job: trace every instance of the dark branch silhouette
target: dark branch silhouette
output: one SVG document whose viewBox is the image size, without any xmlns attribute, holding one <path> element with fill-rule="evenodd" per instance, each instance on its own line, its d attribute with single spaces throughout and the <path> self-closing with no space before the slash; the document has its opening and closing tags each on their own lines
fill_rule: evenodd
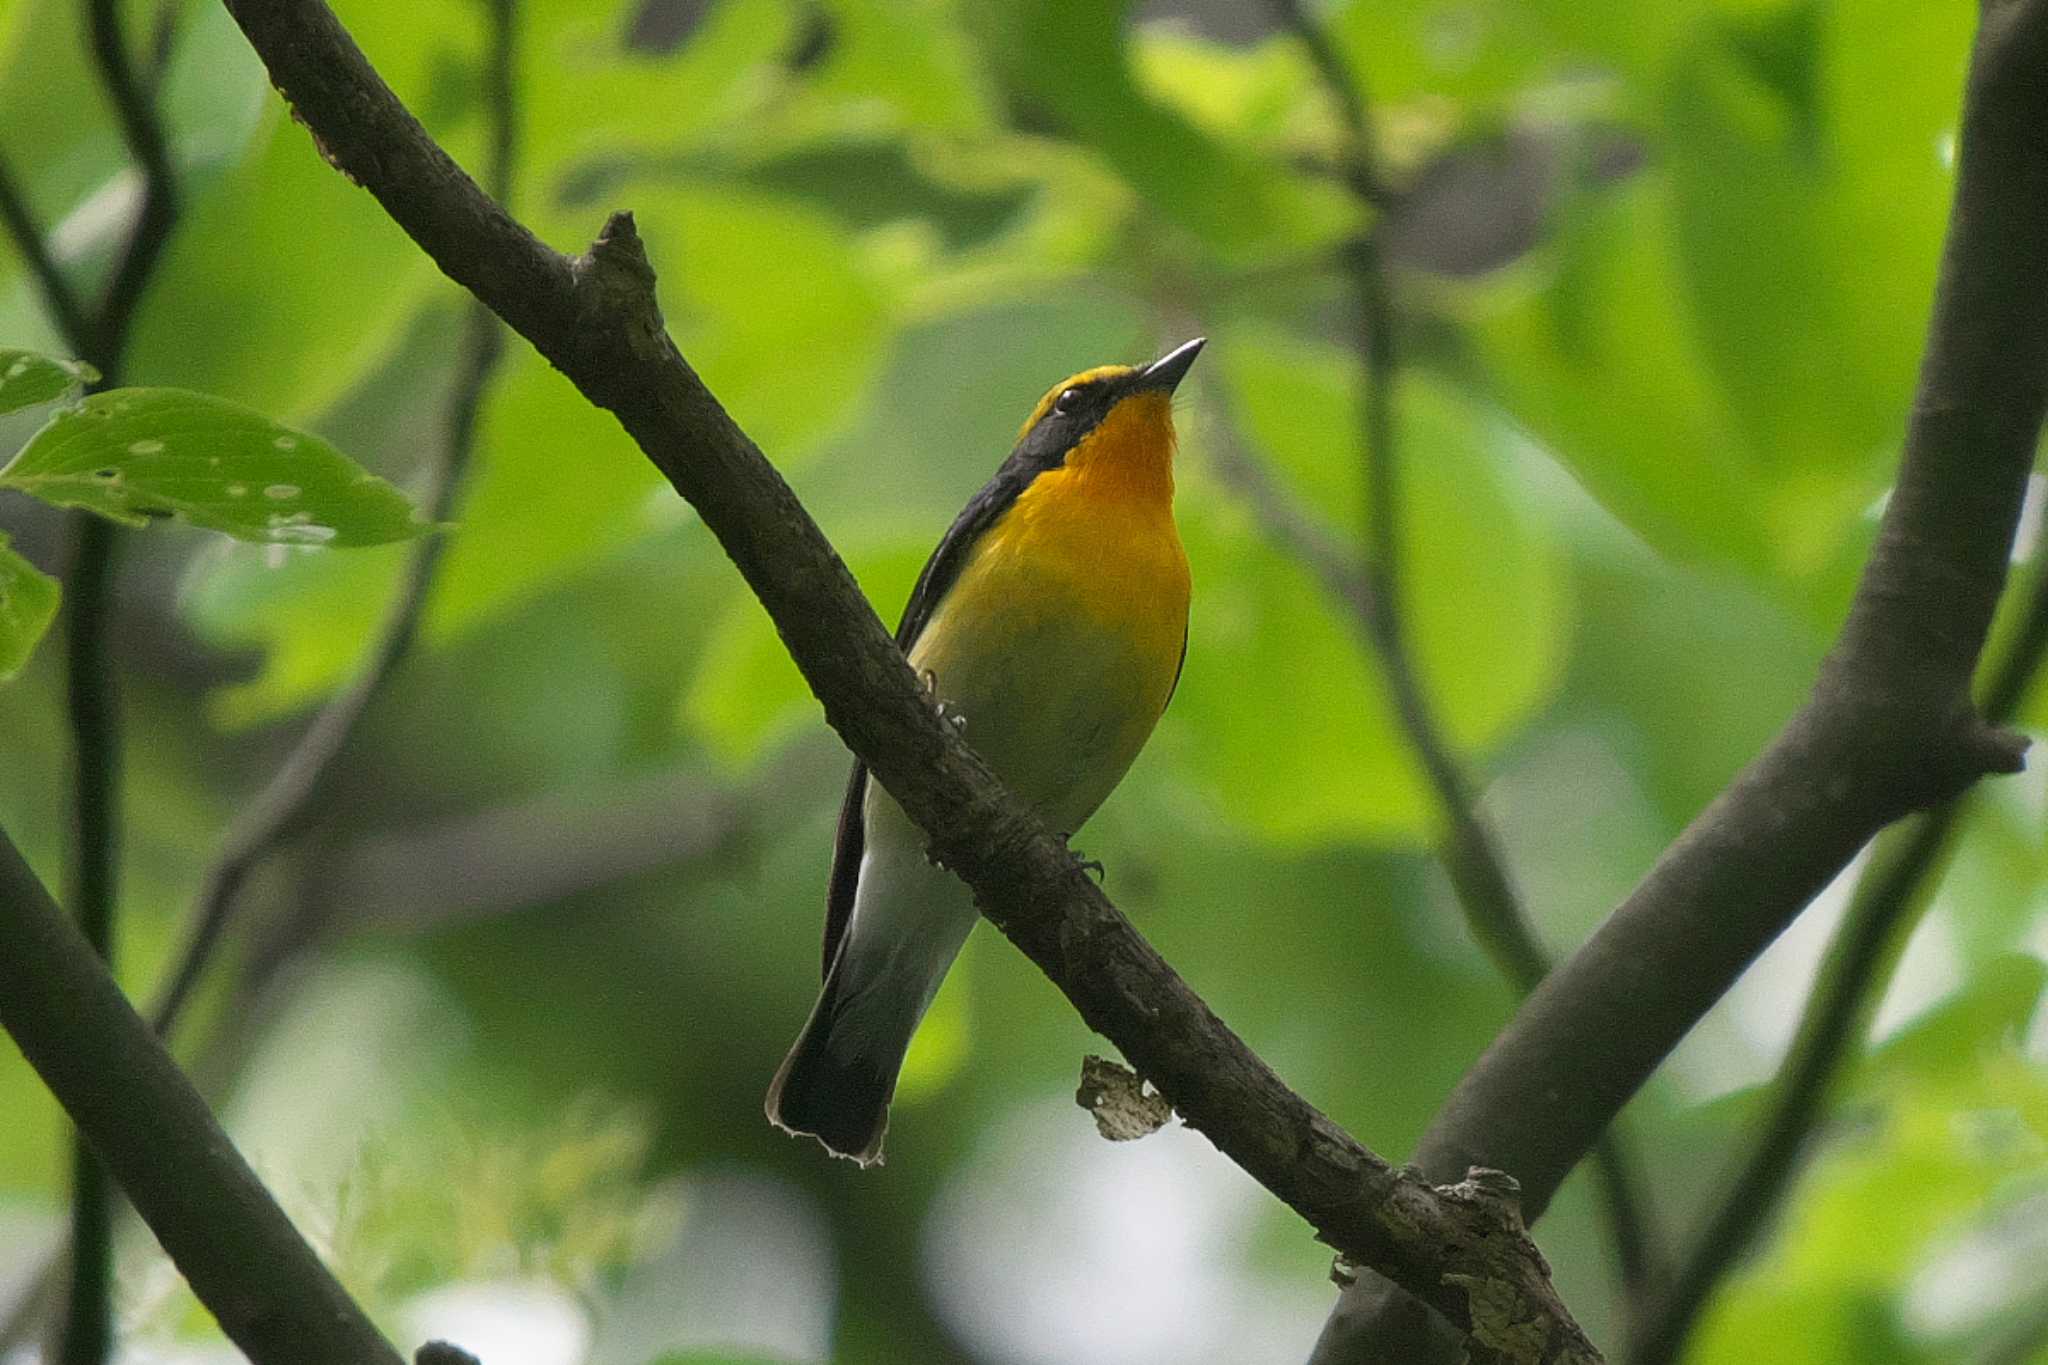
<svg viewBox="0 0 2048 1365">
<path fill-rule="evenodd" d="M 322 1265 L 240 1156 L 199 1095 L 130 1005 L 98 956 L 43 888 L 4 833 L 0 831 L 0 942 L 0 1021 L 78 1126 L 228 1337 L 257 1365 L 397 1365 L 400 1358 Z"/>
<path fill-rule="evenodd" d="M 1712 1215 L 1691 1242 L 1667 1292 L 1647 1305 L 1631 1334 L 1630 1365 L 1660 1365 L 1675 1359 L 1715 1289 L 1782 1202 L 1796 1176 L 1810 1137 L 1825 1113 L 1836 1079 L 1861 1039 L 1892 972 L 1963 815 L 1966 801 L 1958 798 L 1889 831 L 1859 881 L 1773 1087 L 1756 1144 L 1722 1190 L 1706 1204 Z M 2004 723 L 2014 715 L 2048 652 L 2048 572 L 2037 569 L 2024 622 L 1983 694 L 1982 711 L 1989 722 Z"/>
</svg>

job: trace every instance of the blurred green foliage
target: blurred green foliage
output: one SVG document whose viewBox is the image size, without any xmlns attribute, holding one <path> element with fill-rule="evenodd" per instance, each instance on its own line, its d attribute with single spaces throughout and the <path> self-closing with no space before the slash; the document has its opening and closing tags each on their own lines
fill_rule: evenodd
<svg viewBox="0 0 2048 1365">
<path fill-rule="evenodd" d="M 1299 1360 L 1327 1304 L 1326 1258 L 1278 1205 L 1185 1177 L 1172 1133 L 1124 1148 L 1037 1140 L 1088 1123 L 1069 1100 L 1089 1034 L 1045 982 L 993 934 L 978 933 L 920 1039 L 882 1171 L 860 1174 L 766 1128 L 759 1095 L 813 994 L 822 891 L 844 759 L 738 575 L 612 422 L 519 345 L 484 399 L 476 467 L 416 650 L 345 756 L 320 826 L 251 887 L 247 923 L 187 1046 L 245 1138 L 395 1330 L 450 1285 L 508 1283 L 494 1311 L 568 1314 L 564 1362 L 1085 1360 L 973 1285 L 1013 1273 L 1019 1303 L 1059 1305 L 1115 1274 L 1126 1303 L 1079 1333 L 1098 1362 Z M 1197 587 L 1182 689 L 1137 770 L 1081 838 L 1117 901 L 1280 1073 L 1374 1147 L 1399 1157 L 1510 1008 L 1427 855 L 1440 820 L 1351 621 L 1214 472 L 1211 456 L 1240 443 L 1337 536 L 1359 531 L 1359 378 L 1338 247 L 1370 221 L 1330 175 L 1341 125 L 1300 48 L 1249 5 L 1078 0 L 525 0 L 518 49 L 524 135 L 514 210 L 556 247 L 578 251 L 613 206 L 636 211 L 680 348 L 786 475 L 892 621 L 924 556 L 1047 385 L 1086 364 L 1143 358 L 1199 330 L 1215 340 L 1182 396 L 1179 510 Z M 1410 630 L 1421 675 L 1487 792 L 1546 940 L 1568 948 L 1797 704 L 1842 612 L 1895 460 L 1936 268 L 1973 7 L 1960 0 L 1344 0 L 1321 11 L 1367 89 L 1402 209 L 1380 225 L 1404 323 L 1399 409 Z M 2026 777 L 1983 794 L 1888 1011 L 1795 1203 L 1701 1329 L 1694 1362 L 1957 1360 L 2038 1310 L 2044 1161 L 2043 784 Z M 130 379 L 193 388 L 313 433 L 405 487 L 437 448 L 461 320 L 455 292 L 366 196 L 325 166 L 217 5 L 169 0 L 174 39 L 161 87 L 188 212 L 138 321 Z M 128 732 L 123 973 L 147 990 L 224 823 L 361 657 L 395 583 L 404 550 L 244 545 L 167 526 L 132 541 L 119 602 Z M 80 47 L 72 0 L 0 0 L 0 142 L 68 270 L 103 279 L 135 186 Z M 1748 1126 L 1807 971 L 1795 961 L 1718 1014 L 1629 1113 L 1663 1223 L 1690 1227 Z M 481 5 L 339 0 L 336 10 L 432 132 L 469 165 L 484 148 Z M 46 645 L 0 694 L 0 821 L 55 885 L 63 851 L 59 651 Z M 0 1228 L 0 1296 L 57 1232 L 63 1194 L 58 1116 L 18 1056 L 0 1058 Z M 1613 1272 L 1591 1198 L 1575 1183 L 1539 1229 L 1570 1302 L 1604 1341 L 1616 1326 Z M 166 1350 L 206 1340 L 139 1234 L 126 1251 L 123 1317 Z M 1055 1261 L 1011 1266 L 1002 1249 L 1087 1173 L 1112 1192 Z M 19 255 L 0 248 L 0 340 L 61 353 Z M 0 527 L 30 564 L 57 567 L 57 520 L 0 493 Z M 1147 1273 L 1145 1247 L 1159 1227 L 1193 1229 L 1202 1275 Z M 0 615 L 43 600 L 20 575 L 0 581 Z M 980 1189 L 1037 1192 L 976 1216 Z M 309 1038 L 306 1000 L 345 1032 Z M 709 1195 L 740 1180 L 745 1217 Z M 0 424 L 0 457 L 32 431 Z"/>
</svg>

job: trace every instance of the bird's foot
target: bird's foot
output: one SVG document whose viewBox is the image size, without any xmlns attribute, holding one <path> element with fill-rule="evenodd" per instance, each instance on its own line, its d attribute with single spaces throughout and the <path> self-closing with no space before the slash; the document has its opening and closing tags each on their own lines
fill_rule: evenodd
<svg viewBox="0 0 2048 1365">
<path fill-rule="evenodd" d="M 1061 832 L 1060 837 L 1063 843 L 1068 845 L 1068 852 L 1075 857 L 1078 865 L 1082 870 L 1093 874 L 1100 885 L 1107 881 L 1104 865 L 1100 860 L 1090 859 L 1071 846 L 1072 834 Z"/>
<path fill-rule="evenodd" d="M 966 730 L 967 717 L 938 695 L 936 674 L 927 668 L 920 673 L 923 689 L 937 716 L 952 727 L 956 732 Z"/>
</svg>

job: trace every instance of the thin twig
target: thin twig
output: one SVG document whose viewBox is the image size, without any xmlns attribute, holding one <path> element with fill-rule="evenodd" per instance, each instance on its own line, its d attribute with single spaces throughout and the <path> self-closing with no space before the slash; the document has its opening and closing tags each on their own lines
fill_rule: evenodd
<svg viewBox="0 0 2048 1365">
<path fill-rule="evenodd" d="M 186 1005 L 227 925 L 236 893 L 262 859 L 308 819 L 322 779 L 414 638 L 447 538 L 439 531 L 416 546 L 377 641 L 357 680 L 319 715 L 261 794 L 244 810 L 196 896 L 193 932 L 151 1012 L 153 1027 L 167 1035 Z M 98 325 L 79 325 L 72 344 L 110 374 L 116 370 L 134 307 L 123 290 L 141 290 L 174 222 L 176 200 L 148 93 L 129 88 L 135 76 L 110 7 L 94 2 L 93 45 L 137 159 L 163 177 L 161 191 L 149 190 Z M 107 1305 L 111 1279 L 111 1199 L 89 1153 L 80 1151 L 70 1239 L 32 1285 L 6 1323 L 10 1335 L 25 1325 L 59 1261 L 72 1267 L 64 1342 L 67 1361 L 79 1365 L 105 1358 L 108 1338 Z M 465 333 L 439 458 L 431 466 L 424 500 L 429 518 L 438 524 L 451 518 L 474 440 L 481 399 L 504 351 L 503 329 L 488 309 L 473 303 L 466 312 Z M 484 0 L 491 19 L 483 82 L 493 118 L 487 177 L 493 193 L 502 200 L 511 194 L 519 127 L 514 90 L 514 0 Z M 32 264 L 48 255 L 25 209 L 18 222 L 8 218 Z M 52 262 L 45 293 L 54 313 L 75 302 L 67 284 Z M 154 37 L 159 69 L 166 59 L 177 6 L 163 6 Z M 79 521 L 80 533 L 100 535 L 112 528 L 95 517 Z M 79 571 L 108 562 L 101 552 L 78 557 Z M 72 581 L 73 602 L 93 586 Z"/>
<path fill-rule="evenodd" d="M 1785 1198 L 1838 1079 L 1892 977 L 1905 942 L 1925 908 L 1968 797 L 1950 801 L 1887 833 L 1855 890 L 1775 1082 L 1756 1146 L 1709 1206 L 1714 1212 L 1690 1245 L 1666 1293 L 1648 1305 L 1632 1328 L 1631 1365 L 1662 1365 L 1676 1359 L 1713 1292 Z M 1991 723 L 2005 723 L 2015 713 L 2048 653 L 2048 564 L 2036 572 L 2022 628 L 1986 688 L 1981 710 Z"/>
<path fill-rule="evenodd" d="M 360 722 L 413 645 L 449 538 L 441 529 L 415 546 L 379 634 L 354 681 L 321 710 L 260 792 L 242 808 L 195 895 L 189 934 L 148 1015 L 154 1027 L 166 1037 L 178 1022 L 220 946 L 246 879 L 268 856 L 316 819 L 323 786 Z M 438 459 L 433 460 L 424 499 L 429 520 L 440 524 L 452 518 L 473 449 L 481 404 L 504 352 L 503 326 L 485 306 L 470 301 Z M 516 47 L 515 0 L 484 0 L 491 22 L 483 73 L 492 130 L 485 183 L 500 204 L 510 200 L 520 131 L 513 78 Z"/>
<path fill-rule="evenodd" d="M 119 0 L 88 0 L 88 32 L 93 55 L 128 150 L 143 178 L 142 201 L 98 310 L 96 333 L 106 361 L 95 360 L 110 387 L 121 381 L 114 376 L 125 353 L 128 332 L 148 282 L 176 224 L 178 212 L 178 195 L 163 125 L 156 107 L 150 83 L 136 71 L 130 52 Z"/>
<path fill-rule="evenodd" d="M 100 351 L 95 334 L 96 328 L 49 249 L 45 235 L 36 221 L 25 193 L 6 158 L 0 156 L 0 223 L 24 258 L 51 319 L 75 356 L 86 359 Z"/>
<path fill-rule="evenodd" d="M 48 249 L 46 237 L 4 157 L 0 159 L 0 222 L 25 260 L 38 287 L 46 311 L 75 356 L 89 360 L 101 356 L 95 323 L 86 315 L 75 291 Z M 27 1280 L 25 1288 L 0 1322 L 0 1357 L 7 1355 L 54 1305 L 58 1267 L 70 1244 L 68 1239 L 56 1258 Z M 105 1221 L 92 1212 L 105 1204 L 104 1184 L 89 1173 L 83 1160 L 74 1155 L 74 1191 L 85 1198 L 74 1198 L 72 1214 L 90 1240 Z M 81 802 L 73 791 L 73 821 L 77 825 Z M 67 614 L 67 641 L 78 638 Z M 83 523 L 73 522 L 74 552 L 80 548 L 75 541 Z M 90 1295 L 85 1302 L 103 1302 L 103 1296 Z M 84 846 L 74 832 L 74 848 Z M 79 1212 L 82 1203 L 89 1211 L 84 1217 Z M 100 556 L 88 556 L 85 562 L 96 562 Z M 84 870 L 73 870 L 74 880 Z"/>
<path fill-rule="evenodd" d="M 1326 29 L 1310 17 L 1299 0 L 1268 0 L 1278 21 L 1299 40 L 1317 71 L 1321 84 L 1335 103 L 1348 135 L 1340 157 L 1341 174 L 1355 195 L 1373 207 L 1384 208 L 1397 198 L 1381 175 L 1365 85 L 1332 42 Z"/>
<path fill-rule="evenodd" d="M 187 7 L 183 0 L 159 0 L 149 33 L 148 52 L 147 90 L 153 98 L 160 90 L 169 72 L 170 62 L 175 50 L 178 27 Z"/>
<path fill-rule="evenodd" d="M 1226 409 L 1207 429 L 1210 465 L 1252 513 L 1266 536 L 1302 563 L 1358 630 L 1362 645 L 1380 657 L 1389 676 L 1397 669 L 1384 663 L 1386 635 L 1378 625 L 1385 599 L 1375 579 L 1320 521 L 1277 483 L 1266 466 L 1244 446 Z M 1548 969 L 1548 960 L 1526 920 L 1490 834 L 1466 796 L 1466 783 L 1444 745 L 1425 746 L 1410 728 L 1409 735 L 1419 753 L 1436 753 L 1438 763 L 1425 762 L 1425 773 L 1452 829 L 1440 855 L 1474 936 L 1518 995 L 1525 995 Z M 1656 1238 L 1639 1191 L 1642 1182 L 1627 1144 L 1610 1132 L 1595 1149 L 1596 1171 L 1624 1290 L 1631 1296 L 1652 1290 L 1660 1270 Z M 1422 717 L 1429 715 L 1409 670 L 1401 669 Z"/>
<path fill-rule="evenodd" d="M 1351 602 L 1388 685 L 1397 716 L 1448 826 L 1439 853 L 1472 935 L 1519 997 L 1527 997 L 1552 966 L 1510 876 L 1498 838 L 1479 812 L 1474 784 L 1457 756 L 1423 684 L 1407 639 L 1401 471 L 1396 404 L 1398 321 L 1379 233 L 1392 197 L 1379 172 L 1370 106 L 1361 80 L 1298 0 L 1272 0 L 1275 12 L 1311 56 L 1326 92 L 1340 110 L 1346 134 L 1340 153 L 1347 184 L 1376 219 L 1344 256 L 1354 293 L 1354 345 L 1361 359 L 1361 465 L 1364 472 L 1364 588 L 1335 594 Z M 1601 1192 L 1623 1289 L 1632 1300 L 1648 1293 L 1661 1276 L 1661 1252 L 1625 1141 L 1612 1131 L 1596 1147 Z"/>
</svg>

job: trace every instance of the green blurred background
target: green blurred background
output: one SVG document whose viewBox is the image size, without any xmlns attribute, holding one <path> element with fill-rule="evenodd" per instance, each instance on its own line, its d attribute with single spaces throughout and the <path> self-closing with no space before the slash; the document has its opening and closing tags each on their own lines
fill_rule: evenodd
<svg viewBox="0 0 2048 1365">
<path fill-rule="evenodd" d="M 1283 1362 L 1302 1360 L 1332 1299 L 1326 1248 L 1194 1134 L 1107 1145 L 1070 1099 L 1091 1036 L 1037 971 L 986 928 L 972 939 L 916 1045 L 882 1169 L 863 1174 L 762 1122 L 761 1091 L 812 1000 L 829 840 L 847 758 L 712 538 L 608 419 L 519 343 L 485 399 L 476 469 L 418 649 L 348 751 L 317 827 L 263 871 L 183 1049 L 272 1185 L 394 1334 L 454 1336 L 494 1365 L 776 1361 Z M 1281 1075 L 1375 1149 L 1399 1157 L 1512 1006 L 1430 856 L 1438 816 L 1350 622 L 1216 472 L 1219 452 L 1249 453 L 1338 534 L 1358 530 L 1358 369 L 1338 248 L 1365 220 L 1330 174 L 1340 126 L 1299 47 L 1252 4 L 1033 0 L 519 0 L 520 216 L 571 251 L 617 206 L 636 210 L 679 346 L 783 471 L 892 622 L 922 559 L 1049 383 L 1204 332 L 1213 342 L 1182 394 L 1179 510 L 1197 584 L 1186 678 L 1150 749 L 1082 839 L 1119 904 Z M 1957 102 L 1975 8 L 1963 0 L 1345 0 L 1324 13 L 1370 91 L 1388 176 L 1413 192 L 1382 232 L 1405 329 L 1399 400 L 1414 650 L 1550 945 L 1568 950 L 1800 700 L 1846 602 L 1897 454 L 1952 180 Z M 2048 1262 L 2048 1029 L 2041 1026 L 2045 784 L 2029 774 L 1984 790 L 1800 1192 L 1704 1321 L 1692 1361 L 1928 1362 L 1964 1359 L 2039 1308 Z M 370 200 L 323 164 L 218 6 L 186 5 L 162 90 L 189 208 L 140 319 L 128 381 L 194 386 L 310 427 L 395 481 L 414 481 L 439 439 L 463 301 Z M 405 553 L 257 547 L 166 527 L 129 537 L 118 622 L 128 734 L 122 976 L 140 994 L 161 970 L 221 829 L 364 652 Z M 1834 887 L 1687 1043 L 1628 1113 L 1665 1227 L 1691 1227 L 1748 1130 L 1844 895 Z M 118 238 L 136 187 L 83 55 L 74 0 L 0 0 L 0 138 L 66 261 L 90 271 Z M 347 0 L 336 8 L 387 78 L 459 159 L 481 157 L 483 7 L 460 0 Z M 64 1127 L 25 1063 L 0 1049 L 0 1306 L 10 1304 L 64 1226 Z M 0 697 L 0 821 L 56 886 L 64 857 L 60 649 L 49 643 Z M 124 1238 L 119 1313 L 133 1362 L 235 1359 L 139 1228 Z M 1611 1254 L 1581 1178 L 1538 1229 L 1571 1305 L 1602 1341 L 1616 1325 Z M 0 342 L 62 352 L 17 255 L 0 248 Z M 0 527 L 45 568 L 58 563 L 61 520 L 8 495 Z"/>
</svg>

